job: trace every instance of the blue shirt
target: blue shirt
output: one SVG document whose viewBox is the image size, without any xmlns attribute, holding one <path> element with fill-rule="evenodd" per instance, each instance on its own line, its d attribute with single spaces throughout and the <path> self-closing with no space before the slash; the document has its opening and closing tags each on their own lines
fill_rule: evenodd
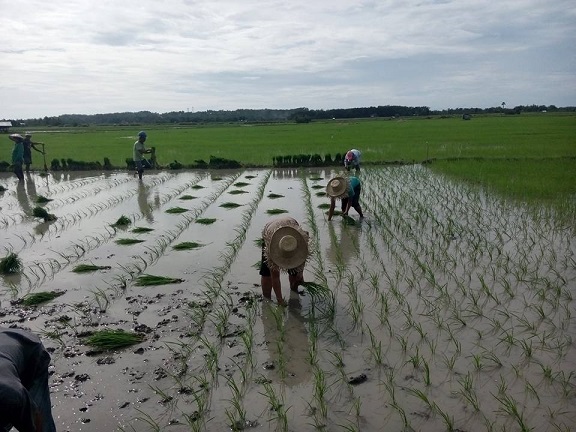
<svg viewBox="0 0 576 432">
<path fill-rule="evenodd" d="M 21 164 L 23 163 L 24 153 L 24 143 L 22 142 L 15 142 L 12 154 L 12 164 Z"/>
<path fill-rule="evenodd" d="M 349 185 L 348 194 L 349 198 L 351 198 L 355 196 L 355 191 L 354 189 L 359 186 L 361 185 L 360 180 L 356 177 L 353 176 L 349 178 Z"/>
</svg>

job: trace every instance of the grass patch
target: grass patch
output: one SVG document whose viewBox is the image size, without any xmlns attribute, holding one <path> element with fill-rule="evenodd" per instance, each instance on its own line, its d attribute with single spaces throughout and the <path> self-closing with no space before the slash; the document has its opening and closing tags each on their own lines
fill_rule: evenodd
<svg viewBox="0 0 576 432">
<path fill-rule="evenodd" d="M 267 214 L 274 215 L 286 213 L 288 213 L 288 210 L 276 208 L 272 208 L 274 209 L 268 209 L 266 212 Z"/>
<path fill-rule="evenodd" d="M 204 245 L 199 243 L 193 242 L 183 242 L 173 246 L 174 251 L 175 250 L 189 250 L 198 248 L 203 246 Z"/>
<path fill-rule="evenodd" d="M 114 223 L 110 225 L 114 227 L 125 227 L 130 225 L 131 224 L 131 220 L 127 217 L 123 215 Z"/>
<path fill-rule="evenodd" d="M 166 213 L 173 214 L 179 214 L 187 211 L 189 210 L 184 208 L 178 207 L 174 207 L 166 210 Z"/>
<path fill-rule="evenodd" d="M 234 190 L 227 192 L 230 194 L 236 195 L 237 194 L 241 194 L 248 193 L 248 191 L 240 190 Z"/>
<path fill-rule="evenodd" d="M 529 201 L 561 201 L 576 194 L 576 159 L 561 159 L 532 159 L 498 160 L 491 159 L 479 160 L 475 159 L 469 160 L 434 161 L 428 166 L 435 172 L 441 173 L 456 179 L 461 179 L 469 183 L 486 187 L 492 191 L 508 197 Z"/>
<path fill-rule="evenodd" d="M 215 218 L 200 218 L 196 220 L 196 223 L 207 225 L 213 224 L 217 219 Z"/>
<path fill-rule="evenodd" d="M 52 300 L 64 294 L 64 291 L 41 291 L 43 292 L 32 293 L 25 296 L 21 299 L 21 303 L 25 306 L 33 306 L 41 304 Z"/>
<path fill-rule="evenodd" d="M 57 219 L 57 217 L 53 214 L 47 212 L 44 208 L 40 207 L 35 207 L 32 212 L 32 215 L 35 217 L 43 218 L 44 222 L 53 221 Z"/>
<path fill-rule="evenodd" d="M 84 273 L 91 272 L 99 270 L 106 270 L 111 269 L 111 266 L 101 266 L 89 264 L 81 264 L 77 266 L 72 270 L 72 271 L 76 273 Z"/>
<path fill-rule="evenodd" d="M 47 203 L 54 200 L 51 199 L 46 197 L 39 195 L 36 200 L 37 205 L 38 204 L 42 204 Z"/>
<path fill-rule="evenodd" d="M 138 234 L 141 233 L 147 233 L 153 231 L 154 231 L 154 229 L 145 227 L 137 227 L 131 230 L 132 231 L 130 232 Z"/>
<path fill-rule="evenodd" d="M 126 238 L 120 238 L 115 241 L 116 244 L 123 245 L 131 245 L 139 243 L 146 241 L 145 240 Z"/>
<path fill-rule="evenodd" d="M 101 330 L 95 332 L 84 340 L 85 344 L 104 350 L 112 350 L 127 347 L 141 342 L 144 340 L 144 336 L 140 334 L 121 330 Z"/>
<path fill-rule="evenodd" d="M 282 198 L 285 196 L 283 195 L 272 193 L 271 193 L 266 196 L 271 199 L 277 199 Z"/>
<path fill-rule="evenodd" d="M 236 208 L 241 206 L 243 205 L 231 202 L 226 202 L 222 204 L 219 206 L 225 208 L 229 209 Z"/>
<path fill-rule="evenodd" d="M 137 278 L 136 283 L 137 286 L 148 286 L 159 285 L 174 284 L 184 282 L 184 280 L 179 278 L 174 278 L 161 276 L 151 275 L 144 275 Z"/>
<path fill-rule="evenodd" d="M 197 197 L 190 195 L 184 195 L 178 198 L 181 200 L 192 200 L 197 198 Z"/>
<path fill-rule="evenodd" d="M 0 260 L 0 274 L 5 274 L 5 275 L 17 273 L 22 270 L 22 262 L 18 255 L 14 253 L 9 253 L 8 255 Z"/>
</svg>

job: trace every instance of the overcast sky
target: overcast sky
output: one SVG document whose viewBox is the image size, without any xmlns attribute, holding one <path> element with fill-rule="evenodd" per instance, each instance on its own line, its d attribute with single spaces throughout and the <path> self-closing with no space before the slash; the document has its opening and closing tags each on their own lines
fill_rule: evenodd
<svg viewBox="0 0 576 432">
<path fill-rule="evenodd" d="M 148 110 L 155 112 L 307 107 L 321 109 L 390 105 L 427 106 L 433 109 L 464 107 L 484 107 L 538 104 L 564 106 L 576 106 L 576 0 L 173 0 L 0 0 L 0 119 L 22 119 L 72 113 L 87 114 Z"/>
</svg>

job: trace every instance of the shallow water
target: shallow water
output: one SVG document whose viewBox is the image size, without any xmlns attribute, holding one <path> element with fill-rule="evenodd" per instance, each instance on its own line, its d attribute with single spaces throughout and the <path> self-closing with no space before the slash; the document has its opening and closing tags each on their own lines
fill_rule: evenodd
<svg viewBox="0 0 576 432">
<path fill-rule="evenodd" d="M 161 172 L 147 172 L 142 183 L 126 172 L 58 174 L 43 178 L 33 174 L 21 187 L 8 174 L 0 174 L 0 183 L 9 189 L 0 196 L 0 239 L 3 250 L 16 252 L 25 265 L 21 275 L 0 278 L 0 324 L 25 327 L 40 334 L 53 355 L 52 400 L 58 431 L 146 430 L 229 430 L 233 418 L 237 428 L 275 430 L 445 430 L 450 423 L 457 430 L 518 430 L 523 426 L 537 430 L 568 430 L 576 424 L 575 279 L 576 240 L 573 229 L 547 212 L 519 205 L 437 176 L 421 166 L 369 168 L 362 171 L 364 221 L 352 210 L 355 225 L 346 225 L 338 216 L 328 222 L 323 208 L 328 198 L 316 195 L 335 172 L 321 169 Z M 329 297 L 290 293 L 283 275 L 284 293 L 290 304 L 286 309 L 261 299 L 258 270 L 260 230 L 271 217 L 267 210 L 283 208 L 311 233 L 311 254 L 304 278 L 327 286 Z M 91 356 L 81 334 L 101 328 L 145 329 L 146 341 L 131 348 Z M 66 291 L 51 302 L 32 309 L 10 303 L 32 291 Z M 140 287 L 134 282 L 143 273 L 184 279 L 180 284 Z M 54 200 L 42 206 L 59 218 L 49 224 L 30 216 L 38 195 Z M 71 271 L 76 265 L 90 263 L 112 268 L 80 275 Z M 190 251 L 174 251 L 173 246 L 188 240 L 203 245 Z M 133 222 L 127 229 L 110 227 L 123 214 Z M 114 242 L 122 237 L 145 240 L 127 247 Z M 130 233 L 135 226 L 155 229 L 147 234 Z M 348 382 L 363 373 L 367 380 L 355 386 Z M 506 401 L 517 407 L 520 415 L 509 415 Z M 197 223 L 198 218 L 216 218 L 211 226 Z M 165 211 L 178 206 L 188 211 L 172 215 Z M 229 201 L 241 205 L 231 210 L 220 206 Z M 269 193 L 284 195 L 276 200 L 268 197 Z M 181 200 L 182 195 L 194 195 L 194 200 Z M 229 194 L 239 188 L 249 193 Z"/>
</svg>

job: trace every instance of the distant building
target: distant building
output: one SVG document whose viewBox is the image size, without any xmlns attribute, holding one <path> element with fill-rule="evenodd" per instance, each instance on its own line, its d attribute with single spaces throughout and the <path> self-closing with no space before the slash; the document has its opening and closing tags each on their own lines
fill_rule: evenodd
<svg viewBox="0 0 576 432">
<path fill-rule="evenodd" d="M 12 123 L 9 121 L 0 121 L 0 133 L 7 133 L 9 132 L 9 128 L 12 127 Z"/>
</svg>

